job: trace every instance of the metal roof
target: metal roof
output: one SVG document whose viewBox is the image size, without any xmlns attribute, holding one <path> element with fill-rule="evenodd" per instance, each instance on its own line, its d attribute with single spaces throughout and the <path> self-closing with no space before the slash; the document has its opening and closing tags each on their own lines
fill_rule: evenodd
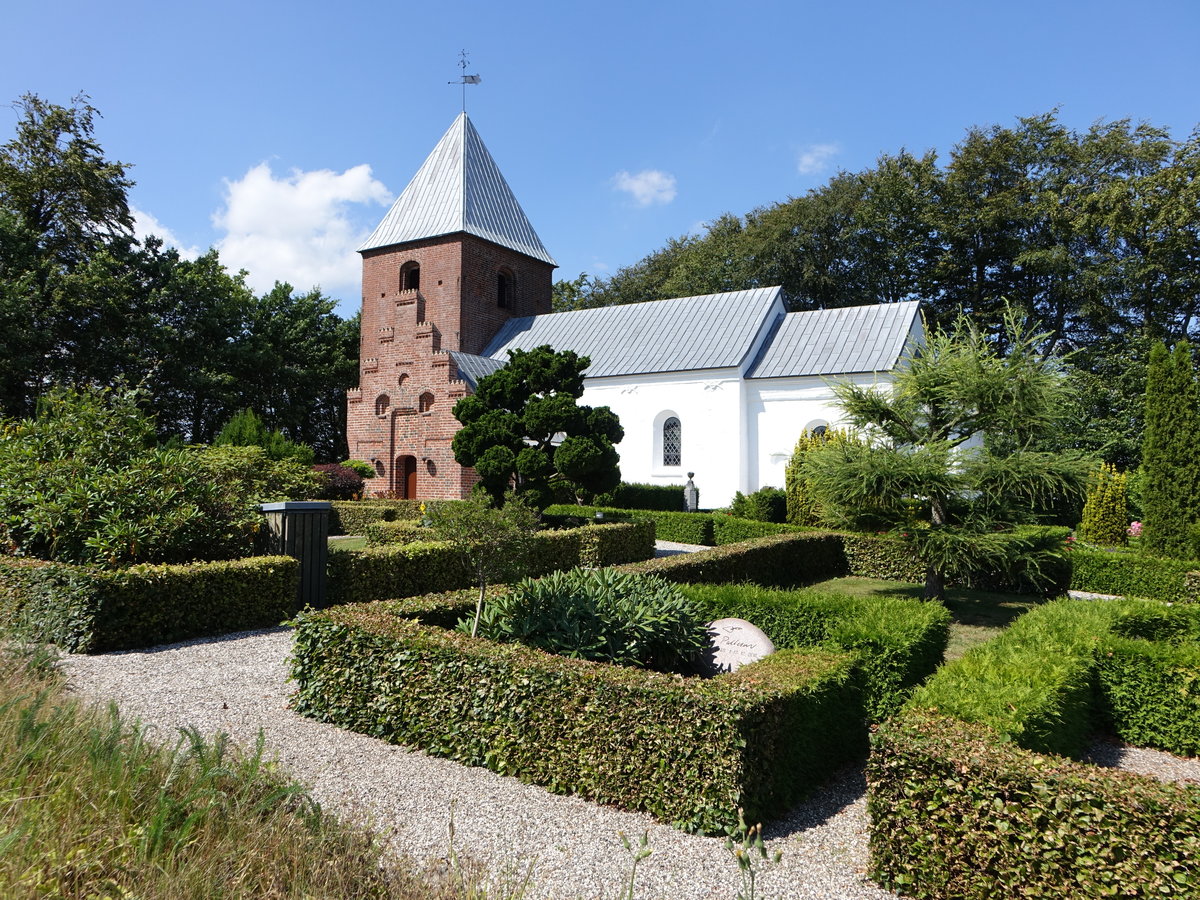
<svg viewBox="0 0 1200 900">
<path fill-rule="evenodd" d="M 480 379 L 502 368 L 506 362 L 459 351 L 448 351 L 450 356 L 458 371 L 460 379 L 467 382 L 471 389 L 475 390 Z"/>
<path fill-rule="evenodd" d="M 407 242 L 461 232 L 465 232 L 551 264 L 557 265 L 543 245 L 473 125 L 464 112 L 458 116 L 366 242 L 359 248 L 361 252 Z"/>
<path fill-rule="evenodd" d="M 509 350 L 549 345 L 558 351 L 571 350 L 592 360 L 585 374 L 589 377 L 740 367 L 755 347 L 756 338 L 770 318 L 774 307 L 782 313 L 781 288 L 774 287 L 565 312 L 509 320 L 483 352 L 494 360 L 507 361 Z"/>
<path fill-rule="evenodd" d="M 746 375 L 750 378 L 761 378 L 888 371 L 894 368 L 905 349 L 911 329 L 920 322 L 919 301 L 846 307 L 823 310 L 789 313 L 780 322 Z"/>
</svg>

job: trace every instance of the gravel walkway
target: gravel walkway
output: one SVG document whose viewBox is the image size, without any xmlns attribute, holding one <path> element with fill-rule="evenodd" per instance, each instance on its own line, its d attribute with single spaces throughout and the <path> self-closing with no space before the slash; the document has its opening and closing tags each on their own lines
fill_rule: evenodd
<svg viewBox="0 0 1200 900">
<path fill-rule="evenodd" d="M 618 834 L 621 830 L 634 842 L 647 830 L 653 854 L 639 865 L 637 898 L 733 898 L 740 885 L 736 866 L 720 840 L 684 834 L 644 816 L 557 795 L 483 769 L 467 767 L 299 717 L 288 709 L 287 659 L 292 633 L 281 628 L 148 649 L 95 656 L 68 656 L 62 661 L 72 690 L 98 701 L 114 700 L 125 713 L 146 723 L 165 741 L 186 724 L 206 733 L 225 731 L 236 741 L 250 747 L 262 728 L 268 748 L 326 809 L 372 825 L 397 851 L 417 860 L 445 858 L 452 807 L 458 853 L 475 859 L 509 885 L 531 869 L 530 898 L 613 898 L 628 877 L 629 863 Z M 769 849 L 784 851 L 782 863 L 759 876 L 759 897 L 836 900 L 875 900 L 894 896 L 867 881 L 865 787 L 861 769 L 850 769 L 765 832 Z"/>
</svg>

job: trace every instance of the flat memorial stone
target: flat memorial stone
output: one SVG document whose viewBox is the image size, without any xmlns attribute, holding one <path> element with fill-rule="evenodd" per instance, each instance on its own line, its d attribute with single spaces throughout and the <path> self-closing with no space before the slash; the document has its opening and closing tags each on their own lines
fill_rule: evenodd
<svg viewBox="0 0 1200 900">
<path fill-rule="evenodd" d="M 710 676 L 735 671 L 744 665 L 758 660 L 775 652 L 774 644 L 762 630 L 748 621 L 737 618 L 724 618 L 708 624 L 710 644 L 699 660 L 699 667 L 701 675 Z"/>
</svg>

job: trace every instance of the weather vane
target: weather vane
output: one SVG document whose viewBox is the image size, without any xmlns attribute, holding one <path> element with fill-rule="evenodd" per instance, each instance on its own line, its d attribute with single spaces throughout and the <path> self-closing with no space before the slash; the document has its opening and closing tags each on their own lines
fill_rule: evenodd
<svg viewBox="0 0 1200 900">
<path fill-rule="evenodd" d="M 447 82 L 450 84 L 458 84 L 462 85 L 462 107 L 464 113 L 465 111 L 465 100 L 466 94 L 465 87 L 469 84 L 478 84 L 482 81 L 478 74 L 467 74 L 468 58 L 467 52 L 464 48 L 460 53 L 460 61 L 459 66 L 462 72 L 459 80 Z"/>
</svg>

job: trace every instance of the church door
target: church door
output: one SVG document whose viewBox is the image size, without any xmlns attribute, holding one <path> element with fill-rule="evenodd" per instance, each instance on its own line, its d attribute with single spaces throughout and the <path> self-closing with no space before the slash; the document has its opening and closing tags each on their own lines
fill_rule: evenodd
<svg viewBox="0 0 1200 900">
<path fill-rule="evenodd" d="M 395 472 L 396 485 L 394 489 L 405 499 L 416 499 L 416 456 L 407 455 L 397 458 Z"/>
</svg>

